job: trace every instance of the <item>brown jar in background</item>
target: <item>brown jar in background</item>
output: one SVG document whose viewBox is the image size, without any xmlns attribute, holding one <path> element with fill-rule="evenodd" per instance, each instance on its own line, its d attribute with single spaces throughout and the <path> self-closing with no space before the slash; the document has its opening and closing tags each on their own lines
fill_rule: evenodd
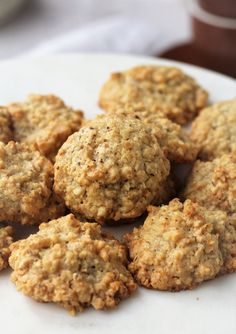
<svg viewBox="0 0 236 334">
<path fill-rule="evenodd" d="M 164 58 L 176 60 L 196 65 L 216 71 L 230 76 L 236 78 L 236 20 L 235 16 L 236 12 L 236 0 L 185 0 L 186 6 L 191 16 L 192 28 L 193 35 L 192 40 L 185 44 L 179 45 L 172 48 L 159 55 Z"/>
<path fill-rule="evenodd" d="M 205 63 L 212 69 L 224 73 L 233 77 L 236 77 L 236 18 L 231 18 L 236 10 L 236 0 L 196 0 L 192 2 L 191 0 L 190 11 L 192 17 L 193 39 L 193 43 L 200 54 L 204 59 Z M 220 16 L 221 12 L 228 15 L 231 14 L 231 17 Z M 212 14 L 213 12 L 218 14 L 219 15 Z"/>
<path fill-rule="evenodd" d="M 201 7 L 210 13 L 220 16 L 227 17 L 236 18 L 236 1 L 234 0 L 199 0 L 199 3 Z"/>
</svg>

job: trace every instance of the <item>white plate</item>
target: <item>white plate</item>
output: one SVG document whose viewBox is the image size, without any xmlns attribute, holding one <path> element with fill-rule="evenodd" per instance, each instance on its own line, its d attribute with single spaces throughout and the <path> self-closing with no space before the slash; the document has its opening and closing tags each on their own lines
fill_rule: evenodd
<svg viewBox="0 0 236 334">
<path fill-rule="evenodd" d="M 31 334 L 48 333 L 53 334 L 94 333 L 133 333 L 188 334 L 209 334 L 236 333 L 236 275 L 227 275 L 203 284 L 195 290 L 173 293 L 154 291 L 141 288 L 130 298 L 123 302 L 113 311 L 97 311 L 89 309 L 75 317 L 70 317 L 65 310 L 55 305 L 38 303 L 16 291 L 15 287 L 9 280 L 10 269 L 0 274 L 0 332 L 6 334 Z M 44 58 L 0 63 L 0 104 L 3 105 L 10 102 L 24 100 L 29 93 L 54 93 L 62 97 L 68 104 L 83 109 L 88 117 L 92 117 L 99 112 L 97 104 L 99 89 L 112 71 L 123 70 L 138 64 L 158 64 L 179 66 L 189 74 L 193 76 L 210 92 L 211 100 L 216 101 L 236 97 L 236 84 L 234 80 L 218 74 L 195 67 L 179 63 L 157 59 L 128 56 L 79 54 L 48 56 Z M 132 226 L 122 228 L 116 228 L 112 231 L 117 235 L 126 230 L 131 230 Z"/>
</svg>

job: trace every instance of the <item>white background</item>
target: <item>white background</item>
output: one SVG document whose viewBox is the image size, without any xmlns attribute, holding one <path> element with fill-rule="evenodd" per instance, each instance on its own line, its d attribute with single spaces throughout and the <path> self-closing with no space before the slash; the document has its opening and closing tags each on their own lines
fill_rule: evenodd
<svg viewBox="0 0 236 334">
<path fill-rule="evenodd" d="M 23 9 L 7 23 L 0 26 L 0 59 L 5 59 L 27 53 L 41 54 L 53 52 L 68 51 L 92 51 L 134 53 L 151 55 L 156 54 L 173 45 L 187 40 L 191 37 L 189 17 L 182 0 L 28 0 L 27 6 Z"/>
</svg>

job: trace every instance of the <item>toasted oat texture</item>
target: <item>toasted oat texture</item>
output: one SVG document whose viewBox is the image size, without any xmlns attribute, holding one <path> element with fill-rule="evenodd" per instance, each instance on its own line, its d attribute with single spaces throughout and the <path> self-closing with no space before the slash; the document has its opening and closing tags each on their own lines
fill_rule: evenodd
<svg viewBox="0 0 236 334">
<path fill-rule="evenodd" d="M 8 143 L 13 137 L 12 127 L 12 123 L 11 116 L 7 109 L 3 107 L 0 107 L 0 141 L 4 143 Z"/>
<path fill-rule="evenodd" d="M 143 226 L 130 233 L 125 235 L 124 239 L 129 249 L 131 261 L 129 268 L 141 285 L 161 290 L 177 291 L 185 289 L 190 289 L 204 281 L 214 278 L 219 272 L 223 262 L 221 253 L 219 247 L 218 235 L 213 228 L 217 218 L 214 213 L 188 200 L 183 205 L 178 199 L 174 199 L 167 206 L 155 207 L 151 206 L 148 208 L 149 214 Z"/>
<path fill-rule="evenodd" d="M 189 136 L 185 130 L 181 128 L 181 126 L 173 122 L 167 118 L 164 114 L 160 113 L 152 112 L 148 111 L 143 107 L 139 106 L 133 106 L 128 104 L 121 107 L 115 107 L 115 112 L 118 114 L 122 114 L 125 116 L 132 116 L 139 120 L 146 125 L 151 128 L 152 132 L 155 136 L 164 153 L 169 160 L 173 162 L 180 163 L 184 163 L 191 162 L 195 160 L 198 152 L 198 147 L 194 142 L 190 140 Z"/>
<path fill-rule="evenodd" d="M 206 106 L 208 98 L 208 93 L 198 85 L 194 79 L 184 73 L 178 68 L 159 66 L 138 66 L 123 72 L 117 73 L 113 73 L 106 83 L 102 86 L 99 103 L 101 107 L 108 111 L 113 110 L 115 105 L 123 105 L 127 103 L 138 105 L 141 103 L 148 111 L 161 112 L 173 121 L 180 124 L 184 124 L 189 121 L 198 114 L 199 110 Z"/>
<path fill-rule="evenodd" d="M 208 162 L 196 161 L 190 174 L 185 187 L 181 195 L 184 199 L 188 198 L 208 208 L 216 209 L 220 209 L 230 214 L 236 214 L 236 156 L 232 154 L 227 156 L 227 154 Z"/>
<path fill-rule="evenodd" d="M 219 245 L 223 260 L 223 264 L 220 270 L 219 274 L 231 273 L 236 271 L 236 216 L 229 217 L 226 212 L 218 210 L 213 210 L 216 218 L 215 229 L 219 236 Z"/>
<path fill-rule="evenodd" d="M 199 157 L 203 160 L 211 160 L 224 154 L 229 153 L 236 153 L 236 97 L 235 99 L 215 104 L 201 111 L 201 112 L 192 125 L 191 137 L 193 141 L 199 145 Z"/>
<path fill-rule="evenodd" d="M 214 210 L 218 210 L 219 209 L 223 211 L 227 214 L 228 222 L 226 229 L 226 233 L 223 237 L 224 244 L 223 248 L 227 248 L 228 259 L 224 269 L 221 270 L 228 273 L 236 270 L 236 155 L 222 155 L 221 157 L 208 162 L 197 161 L 194 165 L 193 169 L 187 181 L 186 186 L 181 195 L 183 199 L 188 198 L 207 208 Z"/>
<path fill-rule="evenodd" d="M 93 219 L 99 222 L 106 220 L 116 220 L 139 217 L 157 195 L 161 185 L 169 173 L 169 162 L 165 157 L 156 139 L 142 123 L 134 118 L 114 115 L 108 115 L 89 122 L 76 133 L 69 137 L 60 149 L 56 158 L 55 169 L 55 192 L 64 199 L 66 204 L 73 212 L 82 214 L 89 219 Z"/>
<path fill-rule="evenodd" d="M 10 250 L 9 248 L 12 242 L 13 242 L 12 235 L 12 227 L 9 226 L 3 227 L 0 226 L 0 271 L 7 267 L 8 265 L 8 259 L 10 255 Z"/>
<path fill-rule="evenodd" d="M 37 151 L 25 144 L 16 143 L 11 141 L 6 145 L 0 142 L 0 221 L 11 221 L 23 224 L 37 224 L 52 219 L 56 218 L 64 213 L 64 206 L 53 193 L 53 167 L 51 163 Z"/>
<path fill-rule="evenodd" d="M 83 117 L 83 113 L 78 110 L 74 110 L 66 105 L 61 99 L 52 95 L 39 96 L 41 95 L 32 95 L 23 103 L 15 103 L 8 106 L 7 108 L 12 116 L 14 129 L 14 135 L 15 141 L 35 144 L 38 150 L 49 159 L 53 161 L 58 150 L 67 138 L 67 137 L 80 128 Z"/>
<path fill-rule="evenodd" d="M 11 247 L 12 253 L 9 260 L 10 265 L 14 271 L 11 276 L 12 281 L 15 283 L 18 290 L 38 301 L 45 302 L 53 302 L 59 304 L 73 314 L 87 307 L 92 306 L 96 309 L 107 309 L 115 307 L 122 299 L 126 298 L 136 289 L 136 285 L 131 275 L 126 267 L 127 263 L 126 250 L 122 244 L 111 236 L 101 231 L 100 225 L 93 223 L 82 223 L 71 214 L 69 215 L 40 225 L 38 233 L 15 243 Z"/>
</svg>

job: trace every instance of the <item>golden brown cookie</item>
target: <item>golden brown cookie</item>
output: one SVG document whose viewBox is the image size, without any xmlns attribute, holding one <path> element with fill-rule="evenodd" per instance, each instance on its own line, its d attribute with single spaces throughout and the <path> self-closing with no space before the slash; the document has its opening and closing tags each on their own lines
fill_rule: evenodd
<svg viewBox="0 0 236 334">
<path fill-rule="evenodd" d="M 225 234 L 221 239 L 223 238 L 223 253 L 227 252 L 228 259 L 226 262 L 222 272 L 231 272 L 236 270 L 236 155 L 222 155 L 221 157 L 208 162 L 198 161 L 195 163 L 192 171 L 188 178 L 187 183 L 181 195 L 183 199 L 188 198 L 211 210 L 217 210 L 219 209 L 223 211 L 227 214 L 227 224 Z"/>
<path fill-rule="evenodd" d="M 135 105 L 142 104 L 148 111 L 161 112 L 173 121 L 181 124 L 185 124 L 198 114 L 199 111 L 207 105 L 208 96 L 207 92 L 198 85 L 194 79 L 187 75 L 181 69 L 170 67 L 146 65 L 148 66 L 137 66 L 126 71 L 112 74 L 108 80 L 103 86 L 100 93 L 99 105 L 107 111 L 113 110 L 115 105 L 123 105 L 127 103 Z"/>
<path fill-rule="evenodd" d="M 185 187 L 182 193 L 182 199 L 187 199 L 188 198 L 208 208 L 222 210 L 230 214 L 236 214 L 236 155 L 222 155 L 221 157 L 208 162 L 196 161 L 189 176 Z"/>
<path fill-rule="evenodd" d="M 12 236 L 12 227 L 9 226 L 3 227 L 0 226 L 0 271 L 7 267 L 8 265 L 8 259 L 10 255 L 10 245 L 11 245 L 13 241 Z"/>
<path fill-rule="evenodd" d="M 218 232 L 219 238 L 219 245 L 223 260 L 223 264 L 220 270 L 219 274 L 231 273 L 236 271 L 236 221 L 235 217 L 229 217 L 226 212 L 218 210 L 213 210 L 216 219 L 215 230 L 217 234 Z"/>
<path fill-rule="evenodd" d="M 45 158 L 37 151 L 25 144 L 16 143 L 11 141 L 6 145 L 0 142 L 0 221 L 10 221 L 23 224 L 36 224 L 56 218 L 64 214 L 64 206 L 53 193 L 53 167 L 50 161 Z"/>
<path fill-rule="evenodd" d="M 32 95 L 23 103 L 15 103 L 8 106 L 7 109 L 12 116 L 14 131 L 14 137 L 15 141 L 35 144 L 38 150 L 49 159 L 53 161 L 58 150 L 63 143 L 67 138 L 67 137 L 80 128 L 83 117 L 83 113 L 78 110 L 74 110 L 66 105 L 61 99 L 53 95 L 47 95 L 43 96 L 37 95 Z"/>
<path fill-rule="evenodd" d="M 118 116 L 114 114 L 99 118 L 89 122 L 76 133 L 70 136 L 60 149 L 56 158 L 55 169 L 55 192 L 64 199 L 66 204 L 73 212 L 81 214 L 88 218 L 101 222 L 108 220 L 118 220 L 138 217 L 145 211 L 147 206 L 157 197 L 160 186 L 164 181 L 169 173 L 169 162 L 165 157 L 156 139 L 151 133 L 140 121 L 130 117 Z"/>
<path fill-rule="evenodd" d="M 112 111 L 118 114 L 122 114 L 125 116 L 132 116 L 139 120 L 151 129 L 163 151 L 166 156 L 171 162 L 182 163 L 186 163 L 191 162 L 195 160 L 198 152 L 198 147 L 194 142 L 190 140 L 188 133 L 177 124 L 168 119 L 164 114 L 160 113 L 153 112 L 147 111 L 144 107 L 138 106 L 140 107 L 129 105 L 128 104 L 121 107 L 117 107 Z"/>
<path fill-rule="evenodd" d="M 0 107 L 0 141 L 7 144 L 9 141 L 13 139 L 12 124 L 11 116 L 7 109 L 3 107 Z"/>
<path fill-rule="evenodd" d="M 194 142 L 198 144 L 199 148 L 199 157 L 204 160 L 211 160 L 224 154 L 229 153 L 236 153 L 236 99 L 217 103 L 201 111 L 199 115 L 195 120 L 192 125 L 191 137 Z"/>
<path fill-rule="evenodd" d="M 223 263 L 222 256 L 219 246 L 219 237 L 215 230 L 215 223 L 218 222 L 219 218 L 214 211 L 209 211 L 188 199 L 182 204 L 178 199 L 174 199 L 167 206 L 155 207 L 151 206 L 148 208 L 149 214 L 143 225 L 131 233 L 126 234 L 124 238 L 129 250 L 131 261 L 129 268 L 139 283 L 143 286 L 161 290 L 176 291 L 193 288 L 205 280 L 213 279 L 219 272 Z"/>
<path fill-rule="evenodd" d="M 53 302 L 62 306 L 73 314 L 87 307 L 92 306 L 96 309 L 107 309 L 115 307 L 122 299 L 126 298 L 136 289 L 136 285 L 131 275 L 127 269 L 127 260 L 125 247 L 118 241 L 111 236 L 101 231 L 101 227 L 95 223 L 82 223 L 71 214 L 70 215 L 40 225 L 38 233 L 15 243 L 11 247 L 12 253 L 9 260 L 10 265 L 14 271 L 11 276 L 11 280 L 15 283 L 18 290 L 40 302 Z"/>
</svg>

